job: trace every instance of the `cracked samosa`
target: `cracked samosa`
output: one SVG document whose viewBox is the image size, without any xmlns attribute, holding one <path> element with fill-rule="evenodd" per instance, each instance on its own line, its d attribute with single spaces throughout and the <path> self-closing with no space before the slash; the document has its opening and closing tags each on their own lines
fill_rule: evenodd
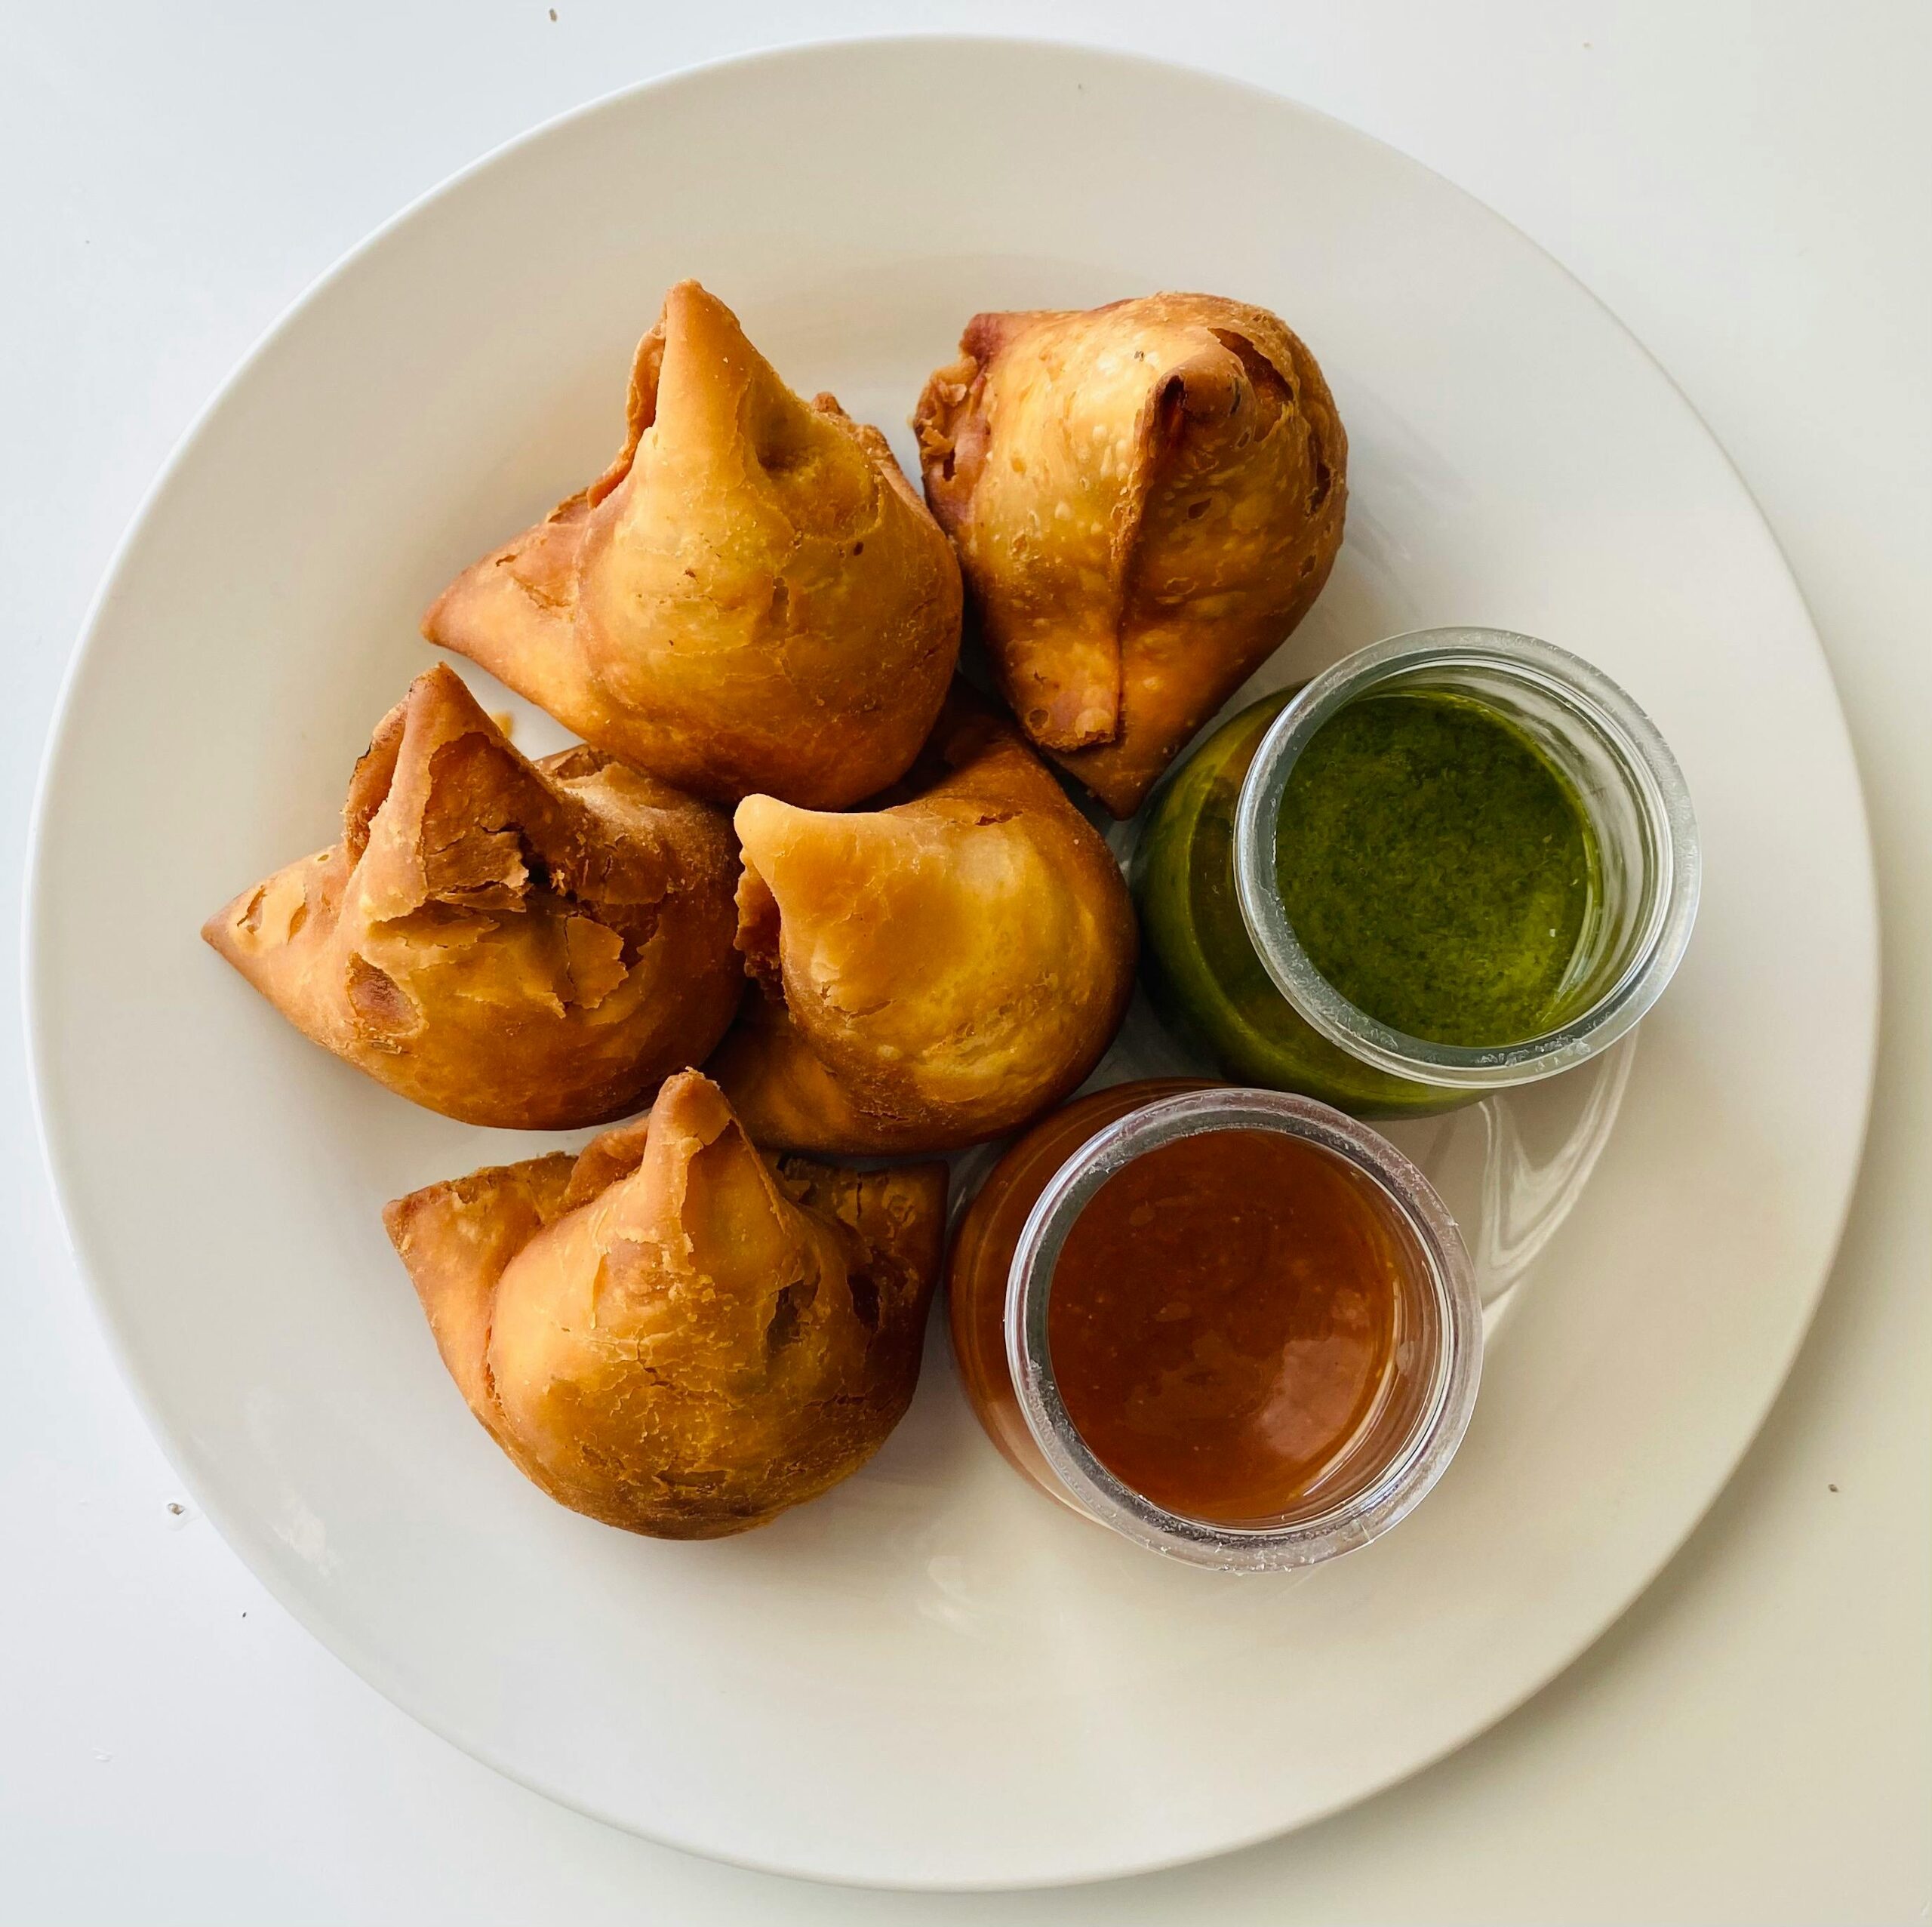
<svg viewBox="0 0 1932 1927">
<path fill-rule="evenodd" d="M 1324 586 L 1343 537 L 1347 440 L 1321 371 L 1303 343 L 1267 310 L 1212 296 L 1164 293 L 1087 311 L 982 313 L 967 325 L 958 360 L 931 377 L 915 415 L 928 503 L 955 543 L 1001 689 L 1026 733 L 1119 817 L 1131 814 L 1177 751 L 1300 622 Z"/>
<path fill-rule="evenodd" d="M 423 620 L 428 640 L 471 658 L 597 747 L 694 793 L 728 803 L 759 790 L 812 808 L 843 808 L 894 781 L 909 765 L 937 716 L 958 653 L 961 587 L 953 553 L 875 429 L 853 422 L 829 394 L 806 404 L 747 341 L 731 312 L 694 282 L 673 288 L 635 357 L 624 447 L 603 476 L 537 525 L 458 577 Z"/>
<path fill-rule="evenodd" d="M 713 1085 L 694 1072 L 669 1079 L 648 1115 L 605 1133 L 575 1158 L 561 1153 L 433 1185 L 388 1205 L 384 1221 L 417 1288 L 445 1363 L 476 1418 L 525 1475 L 565 1506 L 611 1525 L 658 1538 L 709 1538 L 753 1528 L 846 1478 L 875 1452 L 909 1406 L 920 1368 L 924 1326 L 940 1264 L 947 1174 L 937 1164 L 865 1173 L 761 1155 Z"/>
<path fill-rule="evenodd" d="M 468 1123 L 512 1128 L 570 1128 L 605 1122 L 635 1109 L 668 1073 L 703 1060 L 730 1023 L 744 987 L 734 942 L 735 845 L 723 813 L 583 746 L 531 763 L 515 749 L 447 666 L 423 674 L 380 724 L 350 780 L 342 842 L 248 890 L 204 925 L 205 938 L 301 1032 L 405 1097 Z"/>
<path fill-rule="evenodd" d="M 910 783 L 911 799 L 874 811 L 825 815 L 755 796 L 736 812 L 743 857 L 738 943 L 761 988 L 709 1067 L 758 1141 L 794 1149 L 848 1154 L 940 1152 L 1004 1134 L 1072 1091 L 1099 1061 L 1120 1024 L 1131 990 L 1137 942 L 1134 912 L 1109 848 L 1009 725 L 964 693 L 954 695 Z"/>
</svg>

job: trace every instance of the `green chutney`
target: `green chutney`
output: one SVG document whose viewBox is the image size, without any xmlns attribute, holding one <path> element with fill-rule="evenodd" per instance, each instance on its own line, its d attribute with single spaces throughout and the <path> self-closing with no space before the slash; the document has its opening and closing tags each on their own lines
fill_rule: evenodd
<svg viewBox="0 0 1932 1927">
<path fill-rule="evenodd" d="M 1286 691 L 1265 697 L 1230 719 L 1174 771 L 1152 799 L 1133 860 L 1131 876 L 1143 933 L 1143 980 L 1170 1027 L 1207 1056 L 1233 1082 L 1305 1093 L 1361 1116 L 1417 1116 L 1473 1102 L 1477 1092 L 1425 1085 L 1380 1071 L 1330 1042 L 1295 1011 L 1275 987 L 1251 941 L 1237 897 L 1233 860 L 1235 818 L 1242 783 L 1266 731 L 1294 692 Z"/>
<path fill-rule="evenodd" d="M 1480 1048 L 1517 1043 L 1553 1027 L 1565 980 L 1598 897 L 1598 855 L 1592 830 L 1574 790 L 1524 733 L 1494 710 L 1465 697 L 1435 691 L 1397 691 L 1360 697 L 1327 719 L 1297 759 L 1282 798 L 1275 850 L 1280 896 L 1299 941 L 1315 969 L 1358 1009 L 1404 1034 L 1438 1044 Z"/>
</svg>

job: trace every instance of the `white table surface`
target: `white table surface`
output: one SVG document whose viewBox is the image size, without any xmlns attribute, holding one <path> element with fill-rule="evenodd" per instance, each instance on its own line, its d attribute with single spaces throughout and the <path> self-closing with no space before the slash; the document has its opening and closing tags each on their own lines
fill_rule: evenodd
<svg viewBox="0 0 1932 1927">
<path fill-rule="evenodd" d="M 1924 342 L 1932 303 L 1932 11 L 1918 0 L 1625 5 L 1092 0 L 657 5 L 628 2 L 454 0 L 11 2 L 0 17 L 0 896 L 15 900 L 34 771 L 57 684 L 96 580 L 165 454 L 232 364 L 305 285 L 381 219 L 493 145 L 601 92 L 703 59 L 804 36 L 944 27 L 1104 40 L 1256 78 L 1353 122 L 1427 162 L 1521 225 L 1616 309 L 1690 393 L 1762 503 L 1819 620 L 1862 757 L 1884 894 L 1887 1000 L 1878 1092 L 1866 1172 L 1824 1308 L 1789 1386 L 1736 1479 L 1660 1582 L 1577 1667 L 1486 1738 L 1401 1788 L 1301 1835 L 1204 1866 L 1103 1888 L 1002 1898 L 849 1894 L 711 1866 L 603 1828 L 495 1777 L 395 1712 L 287 1619 L 189 1504 L 119 1380 L 66 1255 L 30 1125 L 17 1024 L 0 1029 L 0 1155 L 8 1208 L 0 1279 L 0 1922 L 311 1922 L 1013 1923 L 1356 1921 L 1906 1921 L 1932 1918 L 1932 398 Z M 0 946 L 0 996 L 13 1001 L 17 958 Z"/>
</svg>

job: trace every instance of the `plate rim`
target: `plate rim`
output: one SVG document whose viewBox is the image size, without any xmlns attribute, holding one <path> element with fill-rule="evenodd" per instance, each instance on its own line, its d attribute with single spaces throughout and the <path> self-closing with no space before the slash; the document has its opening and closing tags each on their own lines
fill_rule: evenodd
<svg viewBox="0 0 1932 1927">
<path fill-rule="evenodd" d="M 60 682 L 32 796 L 23 883 L 20 964 L 27 1091 L 46 1178 L 69 1259 L 125 1390 L 185 1488 L 255 1579 L 320 1646 L 384 1699 L 440 1739 L 522 1787 L 625 1833 L 752 1872 L 871 1891 L 994 1892 L 1084 1885 L 1191 1865 L 1281 1838 L 1363 1803 L 1424 1772 L 1508 1719 L 1581 1659 L 1621 1620 L 1681 1551 L 1732 1481 L 1783 1390 L 1837 1265 L 1868 1148 L 1883 1002 L 1882 917 L 1865 782 L 1829 654 L 1800 582 L 1756 494 L 1700 411 L 1647 343 L 1561 260 L 1487 202 L 1406 149 L 1281 90 L 1190 63 L 1063 36 L 913 29 L 786 40 L 698 61 L 606 91 L 501 140 L 408 200 L 311 279 L 275 316 L 192 416 L 149 483 L 113 547 L 84 614 Z M 1211 1845 L 1104 1864 L 1075 1864 L 1043 1879 L 884 1877 L 839 1873 L 674 1837 L 549 1784 L 423 1706 L 388 1664 L 287 1583 L 262 1531 L 211 1494 L 220 1482 L 186 1433 L 163 1418 L 132 1353 L 69 1202 L 61 1173 L 77 1157 L 55 1120 L 47 1088 L 51 1043 L 42 978 L 54 970 L 46 934 L 51 814 L 62 764 L 70 750 L 78 687 L 130 556 L 161 502 L 211 422 L 315 300 L 420 212 L 478 174 L 567 128 L 711 75 L 907 45 L 977 54 L 1042 54 L 1178 78 L 1320 123 L 1344 140 L 1389 154 L 1432 177 L 1553 266 L 1632 345 L 1680 404 L 1749 505 L 1793 598 L 1825 673 L 1856 814 L 1857 870 L 1866 913 L 1857 928 L 1865 1011 L 1857 1126 L 1817 1276 L 1799 1302 L 1763 1391 L 1709 1489 L 1566 1657 L 1497 1704 L 1472 1727 L 1370 1784 L 1313 1803 L 1287 1822 L 1244 1830 Z"/>
</svg>

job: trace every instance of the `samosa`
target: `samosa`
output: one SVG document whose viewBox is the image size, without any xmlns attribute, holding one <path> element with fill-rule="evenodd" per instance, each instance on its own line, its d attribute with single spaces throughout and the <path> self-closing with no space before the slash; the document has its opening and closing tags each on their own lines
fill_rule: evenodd
<svg viewBox="0 0 1932 1927">
<path fill-rule="evenodd" d="M 940 1267 L 947 1174 L 940 1164 L 865 1173 L 761 1156 L 712 1083 L 691 1073 L 668 1080 L 648 1115 L 604 1134 L 576 1157 L 558 1154 L 431 1186 L 387 1206 L 384 1221 L 417 1288 L 445 1365 L 475 1414 L 519 1470 L 561 1504 L 613 1525 L 657 1537 L 699 1539 L 748 1530 L 844 1479 L 875 1453 L 908 1407 L 919 1374 L 924 1326 Z"/>
<path fill-rule="evenodd" d="M 1082 312 L 983 312 L 967 325 L 958 360 L 933 374 L 915 414 L 928 503 L 953 540 L 1001 689 L 1026 733 L 1119 817 L 1131 814 L 1177 752 L 1300 622 L 1324 586 L 1343 537 L 1347 441 L 1327 383 L 1308 348 L 1272 312 L 1216 296 L 1163 293 Z"/>
<path fill-rule="evenodd" d="M 1131 904 L 1112 853 L 1008 722 L 961 689 L 951 700 L 902 801 L 874 811 L 832 814 L 806 811 L 764 796 L 747 798 L 735 814 L 743 854 L 738 943 L 762 988 L 709 1067 L 758 1141 L 799 1150 L 851 1154 L 940 1152 L 1006 1134 L 1067 1094 L 1092 1070 L 1118 1028 L 1131 990 L 1137 938 Z"/>
<path fill-rule="evenodd" d="M 604 1122 L 637 1108 L 668 1073 L 703 1060 L 730 1023 L 744 987 L 734 949 L 735 841 L 723 812 L 583 746 L 531 763 L 514 747 L 451 669 L 441 664 L 423 675 L 379 725 L 349 783 L 342 842 L 245 891 L 204 926 L 205 939 L 303 1033 L 400 1094 L 435 1111 L 479 1125 L 561 1128 Z"/>
<path fill-rule="evenodd" d="M 731 311 L 693 281 L 674 287 L 635 356 L 623 448 L 598 480 L 455 580 L 423 620 L 427 639 L 472 659 L 592 744 L 690 792 L 728 803 L 758 790 L 817 808 L 846 806 L 893 782 L 908 768 L 937 715 L 958 653 L 961 589 L 953 553 L 875 429 L 853 422 L 829 394 L 806 404 L 749 343 Z"/>
</svg>

